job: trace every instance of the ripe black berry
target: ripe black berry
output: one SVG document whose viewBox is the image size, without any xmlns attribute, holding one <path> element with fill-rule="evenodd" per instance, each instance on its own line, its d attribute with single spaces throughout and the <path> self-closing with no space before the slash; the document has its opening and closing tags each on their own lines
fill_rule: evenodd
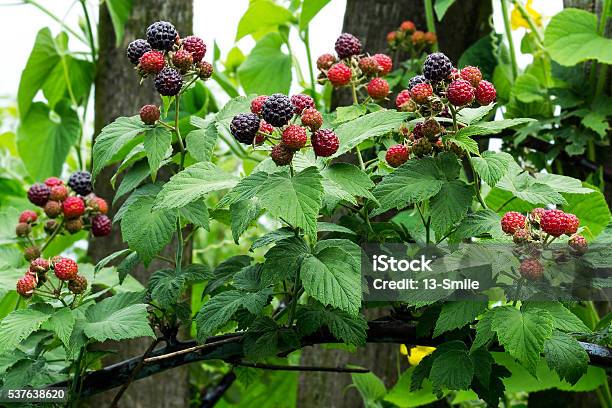
<svg viewBox="0 0 612 408">
<path fill-rule="evenodd" d="M 147 41 L 151 46 L 152 48 L 160 50 L 171 50 L 177 38 L 178 34 L 175 28 L 171 23 L 163 21 L 158 21 L 149 26 L 146 33 Z"/>
<path fill-rule="evenodd" d="M 180 91 L 182 87 L 183 82 L 181 74 L 177 70 L 173 68 L 167 67 L 160 71 L 155 78 L 155 87 L 158 92 L 162 95 L 167 96 L 173 96 L 177 95 Z"/>
<path fill-rule="evenodd" d="M 426 59 L 423 66 L 423 74 L 425 78 L 431 81 L 440 81 L 446 79 L 450 75 L 453 68 L 452 64 L 449 58 L 443 53 L 437 52 L 429 55 Z"/>
<path fill-rule="evenodd" d="M 126 51 L 127 56 L 130 61 L 133 65 L 137 65 L 141 56 L 145 53 L 152 50 L 150 44 L 146 41 L 142 39 L 136 39 L 129 44 Z"/>
<path fill-rule="evenodd" d="M 84 196 L 92 192 L 93 189 L 91 181 L 91 174 L 86 171 L 77 171 L 71 175 L 68 181 L 68 186 L 79 195 Z"/>
<path fill-rule="evenodd" d="M 336 52 L 340 58 L 347 58 L 361 53 L 361 44 L 360 40 L 351 34 L 347 33 L 342 33 L 338 38 L 335 43 L 335 48 Z"/>
<path fill-rule="evenodd" d="M 48 200 L 50 195 L 51 191 L 50 187 L 44 184 L 40 183 L 35 183 L 37 184 L 32 185 L 28 191 L 27 195 L 30 202 L 38 206 L 44 206 Z"/>
<path fill-rule="evenodd" d="M 277 93 L 268 97 L 262 107 L 261 114 L 265 121 L 275 127 L 280 127 L 286 125 L 293 116 L 294 112 L 294 107 L 289 97 Z"/>
<path fill-rule="evenodd" d="M 230 124 L 230 130 L 234 137 L 241 143 L 249 145 L 253 143 L 260 126 L 260 121 L 256 114 L 250 113 L 243 113 L 235 116 Z"/>
</svg>

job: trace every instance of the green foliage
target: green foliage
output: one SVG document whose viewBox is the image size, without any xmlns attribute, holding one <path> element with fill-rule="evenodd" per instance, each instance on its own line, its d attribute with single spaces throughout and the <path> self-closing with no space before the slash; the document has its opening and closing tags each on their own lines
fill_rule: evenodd
<svg viewBox="0 0 612 408">
<path fill-rule="evenodd" d="M 255 47 L 244 62 L 238 69 L 238 76 L 243 87 L 246 93 L 267 94 L 278 93 L 288 93 L 292 78 L 291 67 L 291 57 L 283 52 L 281 48 L 284 42 L 280 34 L 276 33 L 269 33 L 258 41 Z M 259 0 L 255 4 L 268 2 Z"/>
</svg>

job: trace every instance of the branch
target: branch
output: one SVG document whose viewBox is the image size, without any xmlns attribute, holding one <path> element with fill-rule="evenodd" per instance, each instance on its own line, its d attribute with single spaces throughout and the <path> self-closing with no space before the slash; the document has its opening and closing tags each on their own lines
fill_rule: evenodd
<svg viewBox="0 0 612 408">
<path fill-rule="evenodd" d="M 169 369 L 199 361 L 208 360 L 222 360 L 230 363 L 241 360 L 244 356 L 241 342 L 242 336 L 235 334 L 212 337 L 203 345 L 197 345 L 194 341 L 180 342 L 152 352 L 148 360 L 136 374 L 134 380 L 147 377 Z M 416 323 L 412 321 L 398 320 L 390 317 L 368 322 L 367 343 L 386 343 L 433 346 L 439 345 L 444 339 L 417 338 Z M 83 376 L 81 396 L 86 397 L 117 387 L 128 381 L 134 369 L 142 359 L 142 355 L 92 372 Z M 592 364 L 607 367 L 612 367 L 612 350 L 595 344 L 580 342 L 581 346 L 587 351 Z M 326 329 L 322 329 L 301 339 L 301 348 L 318 344 L 340 342 Z M 68 382 L 61 382 L 53 385 L 53 387 L 66 387 Z M 189 349 L 194 350 L 185 352 Z"/>
<path fill-rule="evenodd" d="M 236 363 L 234 365 L 267 370 L 289 371 L 326 372 L 349 373 L 370 373 L 369 369 L 360 368 L 340 367 L 307 366 L 293 365 L 287 365 L 267 364 L 242 361 Z"/>
<path fill-rule="evenodd" d="M 232 371 L 224 376 L 218 384 L 213 386 L 207 390 L 204 396 L 201 401 L 200 408 L 213 408 L 216 404 L 221 398 L 227 390 L 233 384 L 236 379 L 236 376 Z"/>
</svg>

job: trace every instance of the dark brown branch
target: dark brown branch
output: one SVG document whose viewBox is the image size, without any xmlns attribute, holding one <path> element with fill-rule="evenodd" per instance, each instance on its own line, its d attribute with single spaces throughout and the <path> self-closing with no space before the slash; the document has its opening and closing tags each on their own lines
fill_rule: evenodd
<svg viewBox="0 0 612 408">
<path fill-rule="evenodd" d="M 213 408 L 220 399 L 233 383 L 236 379 L 234 372 L 230 372 L 223 377 L 219 383 L 207 389 L 204 396 L 201 401 L 200 408 Z"/>
<path fill-rule="evenodd" d="M 350 373 L 367 373 L 371 370 L 362 368 L 338 367 L 307 366 L 295 365 L 286 365 L 268 364 L 240 361 L 234 365 L 267 370 L 292 371 L 308 371 L 327 372 Z"/>
</svg>

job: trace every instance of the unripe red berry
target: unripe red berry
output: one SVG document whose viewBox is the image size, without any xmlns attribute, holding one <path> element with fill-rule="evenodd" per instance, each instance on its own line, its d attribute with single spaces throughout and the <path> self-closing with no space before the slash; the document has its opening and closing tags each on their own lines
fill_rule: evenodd
<svg viewBox="0 0 612 408">
<path fill-rule="evenodd" d="M 177 50 L 172 56 L 172 63 L 177 69 L 183 73 L 187 72 L 191 67 L 193 65 L 194 59 L 191 53 L 185 50 Z"/>
<path fill-rule="evenodd" d="M 263 106 L 268 97 L 267 95 L 260 95 L 255 98 L 251 101 L 250 108 L 251 112 L 257 115 L 260 115 Z"/>
<path fill-rule="evenodd" d="M 514 211 L 509 212 L 505 213 L 501 220 L 502 230 L 507 234 L 514 234 L 518 229 L 525 228 L 526 217 L 522 214 Z"/>
<path fill-rule="evenodd" d="M 406 89 L 400 91 L 395 100 L 396 106 L 399 110 L 404 111 L 408 105 L 408 103 L 411 99 L 410 95 L 410 91 Z"/>
<path fill-rule="evenodd" d="M 307 133 L 305 128 L 301 126 L 292 124 L 290 125 L 283 131 L 281 140 L 283 145 L 287 148 L 291 150 L 298 150 L 302 148 L 306 145 L 307 141 Z"/>
<path fill-rule="evenodd" d="M 164 52 L 154 50 L 146 52 L 140 57 L 138 66 L 143 73 L 148 74 L 155 74 L 159 72 L 164 68 L 165 65 Z"/>
<path fill-rule="evenodd" d="M 200 61 L 197 66 L 197 68 L 198 74 L 200 79 L 206 80 L 213 76 L 214 68 L 212 64 L 206 61 Z"/>
<path fill-rule="evenodd" d="M 406 146 L 402 144 L 398 144 L 391 147 L 386 151 L 385 159 L 389 165 L 395 168 L 400 166 L 405 163 L 408 159 L 409 155 L 409 150 Z"/>
<path fill-rule="evenodd" d="M 368 94 L 372 99 L 377 100 L 381 100 L 387 97 L 389 93 L 389 84 L 385 79 L 381 78 L 372 78 L 367 85 L 367 90 Z"/>
<path fill-rule="evenodd" d="M 87 284 L 88 284 L 87 280 L 84 276 L 80 275 L 77 274 L 74 278 L 68 282 L 68 289 L 74 294 L 81 294 L 85 292 L 87 288 Z"/>
<path fill-rule="evenodd" d="M 476 67 L 472 66 L 467 66 L 460 70 L 460 74 L 461 78 L 469 82 L 473 87 L 477 87 L 479 83 L 482 79 L 482 74 L 480 70 Z"/>
<path fill-rule="evenodd" d="M 385 54 L 376 54 L 371 57 L 377 62 L 377 63 L 380 70 L 380 74 L 384 76 L 391 72 L 393 67 L 393 62 L 391 58 L 387 55 Z"/>
<path fill-rule="evenodd" d="M 313 132 L 317 130 L 322 126 L 323 122 L 323 118 L 320 112 L 313 108 L 309 108 L 304 110 L 301 116 L 301 123 L 309 128 Z"/>
<path fill-rule="evenodd" d="M 58 185 L 57 186 L 53 186 L 50 193 L 49 200 L 53 201 L 57 201 L 60 202 L 65 200 L 68 196 L 69 192 L 65 185 Z"/>
<path fill-rule="evenodd" d="M 524 228 L 519 228 L 514 232 L 513 237 L 513 241 L 518 244 L 524 243 L 529 241 L 531 238 L 531 236 L 528 230 Z"/>
<path fill-rule="evenodd" d="M 495 101 L 496 97 L 496 91 L 494 85 L 486 80 L 481 80 L 475 90 L 475 97 L 477 102 L 481 105 L 487 105 Z"/>
<path fill-rule="evenodd" d="M 77 276 L 78 272 L 78 266 L 75 261 L 71 259 L 62 257 L 54 257 L 53 260 L 53 264 L 54 272 L 58 279 L 65 281 L 73 280 Z"/>
<path fill-rule="evenodd" d="M 588 249 L 588 245 L 586 239 L 582 236 L 578 234 L 575 234 L 571 236 L 571 237 L 568 241 L 568 245 L 575 251 L 580 254 L 582 254 L 586 253 Z"/>
<path fill-rule="evenodd" d="M 37 285 L 37 280 L 35 276 L 31 274 L 27 274 L 19 279 L 16 284 L 16 289 L 17 293 L 23 297 L 28 298 L 32 296 L 35 289 Z"/>
<path fill-rule="evenodd" d="M 281 143 L 279 143 L 273 147 L 270 153 L 271 158 L 277 166 L 285 166 L 290 164 L 293 158 L 294 152 Z"/>
<path fill-rule="evenodd" d="M 417 29 L 416 28 L 415 24 L 411 21 L 403 21 L 400 25 L 399 30 L 400 28 L 400 31 L 412 33 L 413 32 Z"/>
<path fill-rule="evenodd" d="M 49 201 L 45 204 L 44 209 L 44 211 L 46 215 L 50 218 L 55 218 L 59 216 L 62 212 L 62 205 L 60 202 L 54 201 Z"/>
<path fill-rule="evenodd" d="M 37 213 L 31 210 L 25 210 L 20 214 L 19 218 L 19 222 L 22 223 L 32 223 L 36 222 L 38 217 Z"/>
<path fill-rule="evenodd" d="M 378 62 L 372 57 L 364 57 L 359 60 L 358 65 L 363 74 L 367 76 L 371 76 L 375 75 L 380 72 L 380 68 Z"/>
<path fill-rule="evenodd" d="M 50 264 L 48 260 L 43 258 L 37 258 L 33 260 L 32 260 L 30 264 L 29 270 L 31 273 L 38 274 L 46 272 L 50 269 Z"/>
<path fill-rule="evenodd" d="M 569 236 L 570 236 L 576 233 L 580 224 L 580 221 L 578 217 L 577 217 L 573 214 L 566 213 L 566 225 L 565 234 Z"/>
<path fill-rule="evenodd" d="M 50 177 L 45 180 L 44 184 L 50 187 L 58 186 L 59 185 L 63 185 L 64 183 L 62 180 L 56 177 Z"/>
<path fill-rule="evenodd" d="M 337 63 L 330 68 L 327 74 L 327 76 L 331 83 L 335 87 L 341 87 L 347 85 L 351 80 L 352 74 L 351 69 L 342 63 Z"/>
<path fill-rule="evenodd" d="M 206 45 L 202 39 L 194 35 L 183 38 L 181 42 L 182 47 L 185 51 L 189 52 L 192 56 L 193 62 L 197 63 L 200 62 L 205 55 L 206 51 Z"/>
<path fill-rule="evenodd" d="M 109 217 L 103 214 L 101 214 L 93 217 L 91 221 L 91 230 L 93 235 L 97 237 L 107 236 L 111 233 L 112 227 L 112 222 Z"/>
<path fill-rule="evenodd" d="M 457 80 L 450 83 L 447 89 L 447 98 L 450 103 L 456 106 L 462 106 L 471 104 L 474 100 L 475 94 L 474 88 L 472 86 L 469 81 L 463 80 Z"/>
<path fill-rule="evenodd" d="M 520 265 L 520 273 L 523 278 L 534 281 L 540 280 L 543 276 L 543 270 L 544 270 L 543 266 L 539 260 L 534 258 L 530 258 L 522 261 Z"/>
<path fill-rule="evenodd" d="M 319 56 L 316 62 L 317 68 L 320 70 L 328 70 L 337 61 L 335 57 L 331 54 L 327 53 L 320 56 Z"/>
<path fill-rule="evenodd" d="M 567 220 L 566 215 L 563 211 L 554 209 L 552 210 L 546 210 L 542 216 L 540 222 L 541 229 L 548 234 L 554 237 L 557 237 L 563 235 L 567 229 Z"/>
<path fill-rule="evenodd" d="M 90 211 L 95 212 L 103 214 L 107 214 L 108 212 L 108 203 L 104 199 L 100 197 L 94 196 L 87 200 L 87 206 L 92 210 Z"/>
<path fill-rule="evenodd" d="M 297 94 L 291 96 L 290 100 L 295 109 L 294 112 L 295 114 L 300 115 L 305 109 L 310 108 L 314 108 L 315 106 L 313 98 L 311 96 L 303 94 Z"/>
<path fill-rule="evenodd" d="M 422 104 L 427 103 L 429 97 L 433 96 L 433 90 L 432 86 L 428 83 L 417 83 L 410 91 L 410 95 L 413 100 L 418 104 Z"/>
<path fill-rule="evenodd" d="M 150 125 L 154 125 L 160 118 L 160 109 L 155 105 L 149 104 L 141 107 L 139 114 L 141 119 L 145 124 Z"/>
<path fill-rule="evenodd" d="M 328 129 L 320 129 L 313 134 L 311 138 L 312 147 L 316 156 L 327 157 L 332 156 L 338 150 L 339 146 L 339 140 L 336 134 L 332 130 Z"/>
<path fill-rule="evenodd" d="M 85 210 L 85 206 L 82 199 L 79 197 L 72 196 L 67 198 L 63 203 L 63 208 L 64 216 L 69 219 L 71 218 L 75 218 L 79 217 L 84 214 Z"/>
</svg>

